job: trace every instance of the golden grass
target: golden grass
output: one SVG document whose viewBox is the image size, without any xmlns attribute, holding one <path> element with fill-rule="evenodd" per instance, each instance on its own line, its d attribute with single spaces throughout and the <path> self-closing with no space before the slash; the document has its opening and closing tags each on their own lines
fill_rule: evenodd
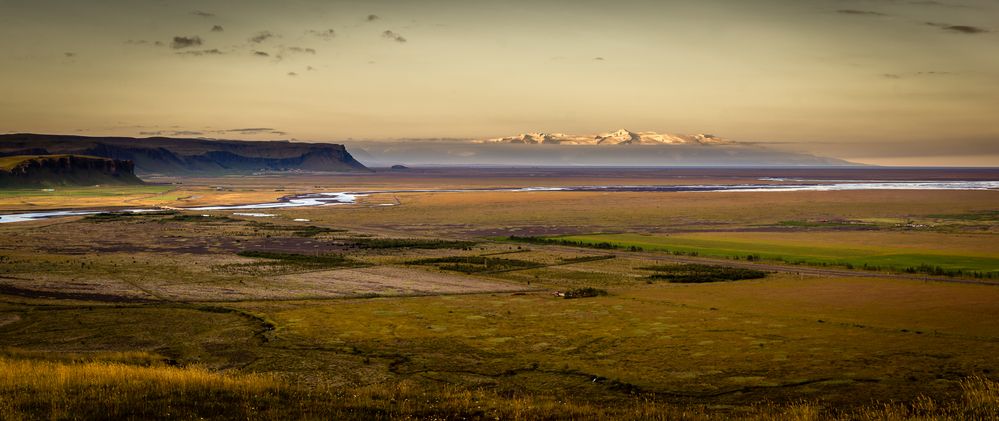
<svg viewBox="0 0 999 421">
<path fill-rule="evenodd" d="M 751 407 L 719 410 L 699 405 L 670 404 L 650 397 L 637 397 L 624 404 L 603 405 L 541 395 L 518 395 L 504 396 L 482 389 L 473 390 L 450 386 L 428 390 L 407 382 L 347 389 L 317 388 L 296 388 L 267 375 L 216 373 L 201 368 L 139 367 L 119 363 L 97 362 L 71 364 L 0 357 L 0 415 L 4 420 L 47 419 L 504 419 L 521 420 L 556 419 L 708 420 L 713 419 L 782 420 L 808 420 L 831 419 L 872 420 L 932 419 L 949 420 L 987 420 L 999 417 L 999 384 L 982 376 L 963 379 L 961 399 L 941 403 L 922 397 L 908 403 L 877 403 L 851 410 L 828 408 L 814 402 L 768 403 Z"/>
<path fill-rule="evenodd" d="M 199 368 L 141 367 L 112 362 L 92 362 L 77 364 L 0 358 L 0 413 L 6 419 L 34 419 L 40 417 L 54 419 L 185 418 L 202 413 L 236 417 L 254 412 L 253 401 L 259 397 L 280 392 L 280 384 L 269 377 L 260 375 L 243 375 L 237 376 L 215 373 Z"/>
</svg>

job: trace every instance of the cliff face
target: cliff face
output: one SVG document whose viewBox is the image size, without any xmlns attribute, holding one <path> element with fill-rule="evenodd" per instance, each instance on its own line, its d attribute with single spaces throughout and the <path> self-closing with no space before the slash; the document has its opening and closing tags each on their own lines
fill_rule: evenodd
<svg viewBox="0 0 999 421">
<path fill-rule="evenodd" d="M 136 172 L 149 174 L 234 173 L 266 170 L 271 171 L 303 170 L 310 171 L 369 171 L 366 167 L 351 156 L 341 144 L 297 143 L 283 141 L 243 141 L 199 139 L 100 137 L 24 134 L 0 135 L 0 156 L 14 154 L 28 150 L 42 154 L 71 154 L 86 155 L 134 162 Z"/>
<path fill-rule="evenodd" d="M 0 186 L 8 188 L 71 185 L 122 184 L 141 184 L 142 182 L 134 173 L 134 166 L 132 162 L 97 157 L 70 155 L 50 155 L 46 156 L 15 156 L 0 158 Z"/>
</svg>

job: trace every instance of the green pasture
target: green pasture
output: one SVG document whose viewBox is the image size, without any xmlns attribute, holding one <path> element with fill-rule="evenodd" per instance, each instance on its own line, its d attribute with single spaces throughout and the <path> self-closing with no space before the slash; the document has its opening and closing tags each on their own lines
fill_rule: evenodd
<svg viewBox="0 0 999 421">
<path fill-rule="evenodd" d="M 999 259 L 991 257 L 946 254 L 916 253 L 908 250 L 860 245 L 854 248 L 768 243 L 733 240 L 720 240 L 685 238 L 676 236 L 655 236 L 635 234 L 593 234 L 565 236 L 544 237 L 548 240 L 578 242 L 583 245 L 594 246 L 604 243 L 620 248 L 639 248 L 646 251 L 660 251 L 676 254 L 737 259 L 747 259 L 748 255 L 754 259 L 820 266 L 841 266 L 851 268 L 871 268 L 904 271 L 909 268 L 918 268 L 924 266 L 937 267 L 949 272 L 999 273 Z"/>
</svg>

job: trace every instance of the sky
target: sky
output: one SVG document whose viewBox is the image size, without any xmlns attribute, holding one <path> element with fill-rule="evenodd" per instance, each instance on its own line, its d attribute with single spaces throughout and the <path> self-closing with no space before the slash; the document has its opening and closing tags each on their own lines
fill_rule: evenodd
<svg viewBox="0 0 999 421">
<path fill-rule="evenodd" d="M 291 139 L 314 141 L 437 139 L 481 139 L 534 131 L 588 134 L 620 129 L 674 133 L 706 133 L 780 149 L 816 153 L 873 164 L 999 166 L 999 0 L 711 0 L 689 1 L 434 0 L 420 1 L 252 0 L 230 1 L 140 0 L 0 0 L 0 132 L 143 136 L 161 135 L 245 139 Z"/>
</svg>

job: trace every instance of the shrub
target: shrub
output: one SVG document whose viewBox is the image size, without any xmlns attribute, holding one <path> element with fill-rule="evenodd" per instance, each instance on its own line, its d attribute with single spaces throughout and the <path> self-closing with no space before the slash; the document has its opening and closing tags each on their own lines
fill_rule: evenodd
<svg viewBox="0 0 999 421">
<path fill-rule="evenodd" d="M 363 265 L 363 263 L 355 261 L 339 254 L 326 254 L 308 255 L 292 253 L 265 251 L 260 251 L 249 250 L 238 252 L 238 256 L 273 260 L 267 264 L 275 264 L 308 268 L 354 267 Z"/>
<path fill-rule="evenodd" d="M 583 288 L 573 289 L 565 292 L 563 296 L 566 299 L 570 299 L 592 297 L 603 296 L 607 295 L 607 290 L 599 289 L 591 287 L 585 287 Z"/>
<path fill-rule="evenodd" d="M 372 249 L 406 248 L 423 249 L 467 249 L 477 244 L 476 242 L 466 241 L 457 241 L 434 239 L 416 239 L 394 238 L 356 238 L 350 240 L 350 244 L 361 248 Z"/>
<path fill-rule="evenodd" d="M 526 261 L 483 256 L 448 256 L 450 257 L 422 259 L 406 262 L 406 264 L 415 265 L 431 265 L 443 270 L 455 271 L 469 274 L 476 273 L 499 272 L 503 271 L 527 269 L 544 266 L 538 263 Z"/>
<path fill-rule="evenodd" d="M 766 272 L 752 269 L 739 268 L 698 264 L 678 264 L 674 265 L 661 265 L 642 267 L 638 269 L 657 272 L 649 276 L 649 280 L 662 280 L 673 283 L 699 283 L 733 281 L 748 279 L 757 279 L 766 277 Z"/>
</svg>

